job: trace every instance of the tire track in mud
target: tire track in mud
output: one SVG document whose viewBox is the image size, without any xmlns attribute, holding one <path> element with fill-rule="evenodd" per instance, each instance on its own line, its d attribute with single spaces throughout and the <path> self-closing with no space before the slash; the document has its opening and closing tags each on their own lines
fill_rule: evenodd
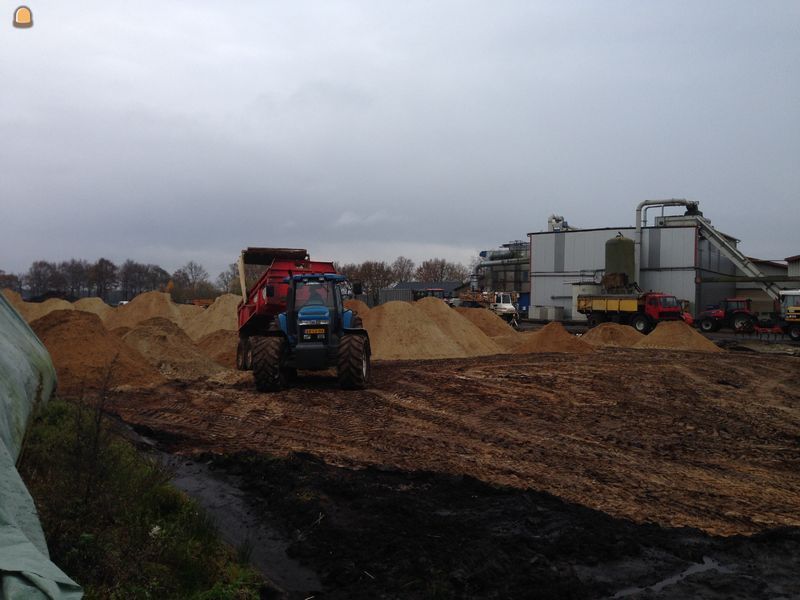
<svg viewBox="0 0 800 600">
<path fill-rule="evenodd" d="M 221 453 L 252 451 L 283 455 L 294 452 L 315 454 L 331 464 L 466 474 L 491 483 L 543 490 L 568 500 L 634 520 L 693 526 L 721 534 L 748 533 L 776 525 L 800 525 L 800 389 L 796 388 L 798 358 L 757 357 L 731 353 L 704 355 L 653 351 L 611 350 L 582 356 L 542 354 L 478 359 L 374 363 L 374 387 L 360 392 L 341 392 L 332 377 L 301 377 L 293 389 L 263 396 L 240 385 L 206 384 L 148 394 L 122 393 L 113 408 L 124 420 L 178 437 L 173 446 L 184 452 L 208 450 Z"/>
</svg>

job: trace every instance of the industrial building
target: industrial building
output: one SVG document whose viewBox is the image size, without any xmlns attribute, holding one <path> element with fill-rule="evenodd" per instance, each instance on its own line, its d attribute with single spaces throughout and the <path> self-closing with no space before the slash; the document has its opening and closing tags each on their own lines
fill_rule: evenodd
<svg viewBox="0 0 800 600">
<path fill-rule="evenodd" d="M 530 243 L 520 240 L 515 240 L 502 245 L 496 250 L 484 250 L 479 253 L 480 261 L 476 264 L 471 280 L 472 289 L 514 292 L 519 293 L 518 307 L 522 314 L 526 314 L 530 303 L 531 280 L 529 275 L 530 261 Z"/>
<path fill-rule="evenodd" d="M 745 256 L 737 249 L 738 239 L 714 228 L 699 210 L 697 202 L 672 199 L 643 202 L 636 208 L 636 226 L 590 229 L 574 229 L 562 217 L 550 217 L 547 231 L 529 233 L 531 293 L 530 318 L 557 320 L 582 320 L 586 318 L 575 310 L 577 295 L 596 292 L 605 271 L 605 243 L 619 234 L 634 240 L 635 280 L 643 291 L 653 290 L 675 295 L 680 300 L 688 300 L 689 310 L 694 314 L 725 298 L 756 291 L 759 301 L 754 307 L 756 311 L 771 312 L 771 304 L 780 288 L 798 287 L 799 278 L 789 275 L 789 269 L 771 261 L 756 261 Z M 662 213 L 647 224 L 647 211 L 659 207 Z M 683 209 L 681 214 L 668 215 L 665 210 Z"/>
</svg>

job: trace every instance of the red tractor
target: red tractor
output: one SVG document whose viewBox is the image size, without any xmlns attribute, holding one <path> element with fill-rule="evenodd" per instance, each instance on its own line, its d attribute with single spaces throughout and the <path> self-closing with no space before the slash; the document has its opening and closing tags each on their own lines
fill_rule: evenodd
<svg viewBox="0 0 800 600">
<path fill-rule="evenodd" d="M 695 318 L 695 322 L 703 332 L 713 332 L 723 328 L 732 329 L 736 332 L 751 332 L 759 321 L 751 308 L 751 300 L 747 298 L 728 298 L 721 301 L 718 305 L 709 307 Z"/>
</svg>

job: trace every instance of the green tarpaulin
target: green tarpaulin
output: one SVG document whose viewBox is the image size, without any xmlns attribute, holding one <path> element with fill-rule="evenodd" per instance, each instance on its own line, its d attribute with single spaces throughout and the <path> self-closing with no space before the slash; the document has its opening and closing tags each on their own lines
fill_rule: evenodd
<svg viewBox="0 0 800 600">
<path fill-rule="evenodd" d="M 23 599 L 36 599 L 69 600 L 82 598 L 82 589 L 50 561 L 46 544 L 33 501 L 16 469 L 16 465 L 28 420 L 40 404 L 47 402 L 55 388 L 56 380 L 55 372 L 47 351 L 22 318 L 0 292 L 0 597 L 10 600 Z"/>
</svg>

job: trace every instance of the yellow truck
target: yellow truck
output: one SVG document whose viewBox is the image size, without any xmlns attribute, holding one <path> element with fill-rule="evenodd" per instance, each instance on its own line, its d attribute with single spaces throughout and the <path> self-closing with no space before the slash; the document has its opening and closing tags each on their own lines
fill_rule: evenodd
<svg viewBox="0 0 800 600">
<path fill-rule="evenodd" d="M 579 295 L 577 299 L 577 311 L 587 316 L 589 326 L 594 326 L 603 322 L 611 321 L 629 325 L 641 333 L 648 333 L 658 322 L 668 320 L 679 320 L 683 319 L 681 306 L 675 296 L 654 292 L 649 292 L 641 294 L 619 294 Z"/>
</svg>

